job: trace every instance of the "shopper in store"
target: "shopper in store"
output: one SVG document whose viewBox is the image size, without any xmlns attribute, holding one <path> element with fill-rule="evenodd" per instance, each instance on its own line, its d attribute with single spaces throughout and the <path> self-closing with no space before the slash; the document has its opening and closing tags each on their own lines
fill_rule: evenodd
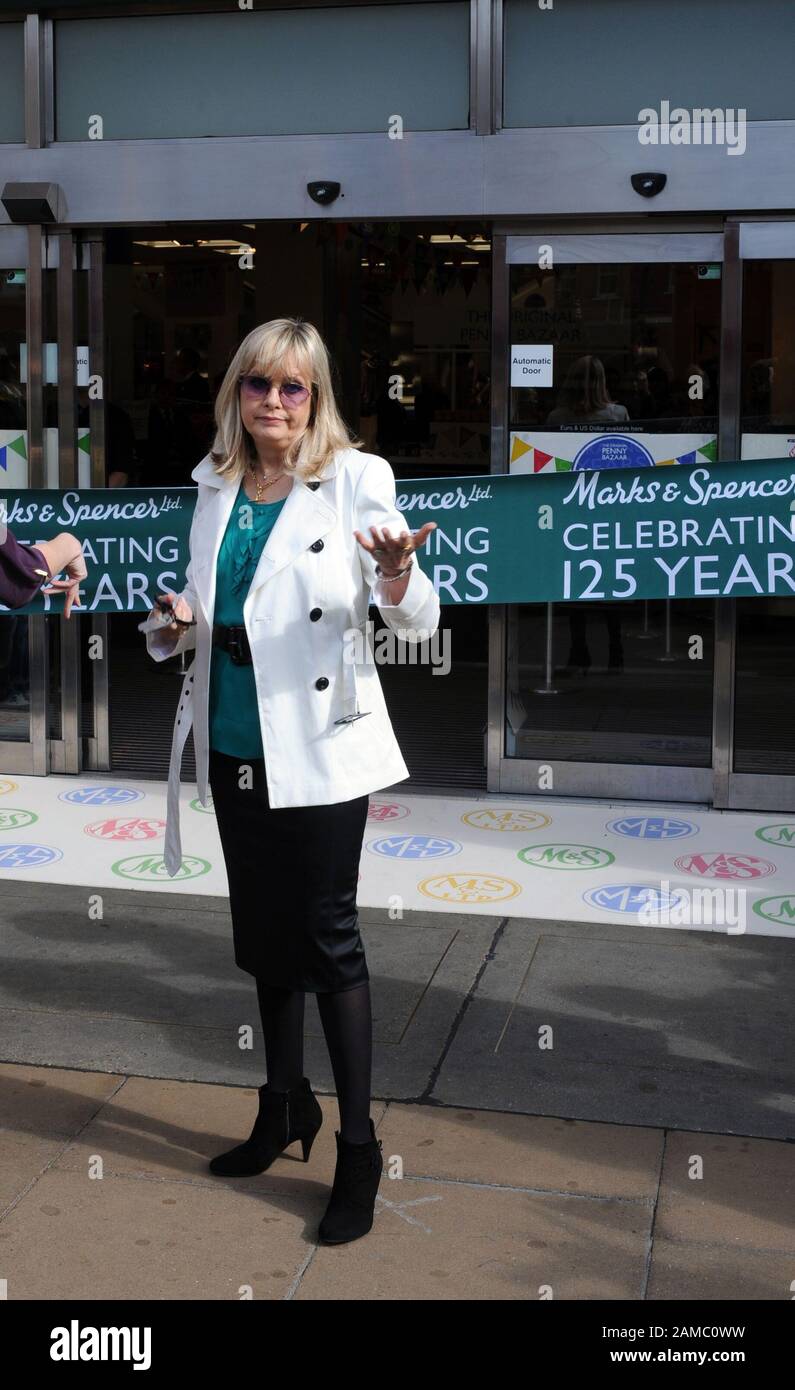
<svg viewBox="0 0 795 1390">
<path fill-rule="evenodd" d="M 624 423 L 629 420 L 629 414 L 625 406 L 612 400 L 608 390 L 605 369 L 601 359 L 589 354 L 579 358 L 570 368 L 560 392 L 557 406 L 549 413 L 546 422 L 547 427 L 587 424 L 609 424 Z"/>
<path fill-rule="evenodd" d="M 383 1163 L 370 1114 L 372 1027 L 369 974 L 358 926 L 356 885 L 370 794 L 409 776 L 388 716 L 375 662 L 352 649 L 351 635 L 362 636 L 371 588 L 387 625 L 415 643 L 437 629 L 441 607 L 431 582 L 411 557 L 436 524 L 427 522 L 413 537 L 396 507 L 394 474 L 388 462 L 350 439 L 334 399 L 328 350 L 312 324 L 290 317 L 263 324 L 243 339 L 215 397 L 215 445 L 191 474 L 200 487 L 190 534 L 186 589 L 161 595 L 144 625 L 149 653 L 158 660 L 195 647 L 196 657 L 184 681 L 174 727 L 164 863 L 172 876 L 183 864 L 178 824 L 180 763 L 188 728 L 193 725 L 200 802 L 206 805 L 211 790 L 228 878 L 236 964 L 255 978 L 265 1041 L 267 1081 L 259 1090 L 259 1112 L 249 1139 L 209 1163 L 215 1175 L 240 1176 L 264 1172 L 287 1146 L 300 1139 L 306 1161 L 322 1120 L 321 1109 L 303 1072 L 304 994 L 315 993 L 333 1068 L 340 1113 L 334 1183 L 319 1233 L 325 1243 L 349 1242 L 370 1230 Z"/>
</svg>

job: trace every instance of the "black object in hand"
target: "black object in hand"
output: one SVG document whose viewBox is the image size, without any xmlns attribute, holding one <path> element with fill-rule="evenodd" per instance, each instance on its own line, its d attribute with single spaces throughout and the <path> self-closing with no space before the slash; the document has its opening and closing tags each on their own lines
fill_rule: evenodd
<svg viewBox="0 0 795 1390">
<path fill-rule="evenodd" d="M 179 626 L 188 627 L 196 625 L 196 620 L 182 620 L 176 617 L 173 607 L 173 604 L 169 601 L 158 598 L 155 601 L 155 606 L 164 614 L 170 617 L 172 621 Z"/>
</svg>

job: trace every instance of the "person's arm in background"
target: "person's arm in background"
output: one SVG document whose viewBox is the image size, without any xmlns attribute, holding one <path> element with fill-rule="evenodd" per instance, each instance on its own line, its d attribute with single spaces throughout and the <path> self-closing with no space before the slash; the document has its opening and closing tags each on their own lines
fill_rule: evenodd
<svg viewBox="0 0 795 1390">
<path fill-rule="evenodd" d="M 73 533 L 63 532 L 48 541 L 37 541 L 32 548 L 43 556 L 49 572 L 49 581 L 42 586 L 41 592 L 47 594 L 63 592 L 65 597 L 64 606 L 64 618 L 70 618 L 72 606 L 80 608 L 79 591 L 80 584 L 87 576 L 87 568 L 80 540 Z M 56 580 L 51 577 L 64 571 L 67 578 Z"/>
<path fill-rule="evenodd" d="M 36 541 L 33 548 L 37 550 L 44 556 L 50 576 L 59 573 L 70 563 L 82 556 L 82 544 L 72 533 L 64 532 L 48 541 Z"/>
</svg>

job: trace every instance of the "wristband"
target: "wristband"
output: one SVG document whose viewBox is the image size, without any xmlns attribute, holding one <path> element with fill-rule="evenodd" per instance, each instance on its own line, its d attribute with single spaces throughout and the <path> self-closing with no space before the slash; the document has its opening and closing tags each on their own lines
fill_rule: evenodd
<svg viewBox="0 0 795 1390">
<path fill-rule="evenodd" d="M 413 558 L 406 567 L 400 570 L 395 575 L 385 575 L 381 569 L 380 563 L 376 565 L 375 572 L 377 577 L 385 582 L 391 582 L 408 574 L 413 566 Z"/>
</svg>

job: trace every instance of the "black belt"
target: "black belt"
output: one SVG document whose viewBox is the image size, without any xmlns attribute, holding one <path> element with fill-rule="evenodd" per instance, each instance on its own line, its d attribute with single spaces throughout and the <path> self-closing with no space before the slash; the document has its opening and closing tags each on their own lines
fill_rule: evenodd
<svg viewBox="0 0 795 1390">
<path fill-rule="evenodd" d="M 225 626 L 220 624 L 214 624 L 212 635 L 212 645 L 228 652 L 233 663 L 237 665 L 252 665 L 252 656 L 247 633 L 244 625 Z"/>
</svg>

